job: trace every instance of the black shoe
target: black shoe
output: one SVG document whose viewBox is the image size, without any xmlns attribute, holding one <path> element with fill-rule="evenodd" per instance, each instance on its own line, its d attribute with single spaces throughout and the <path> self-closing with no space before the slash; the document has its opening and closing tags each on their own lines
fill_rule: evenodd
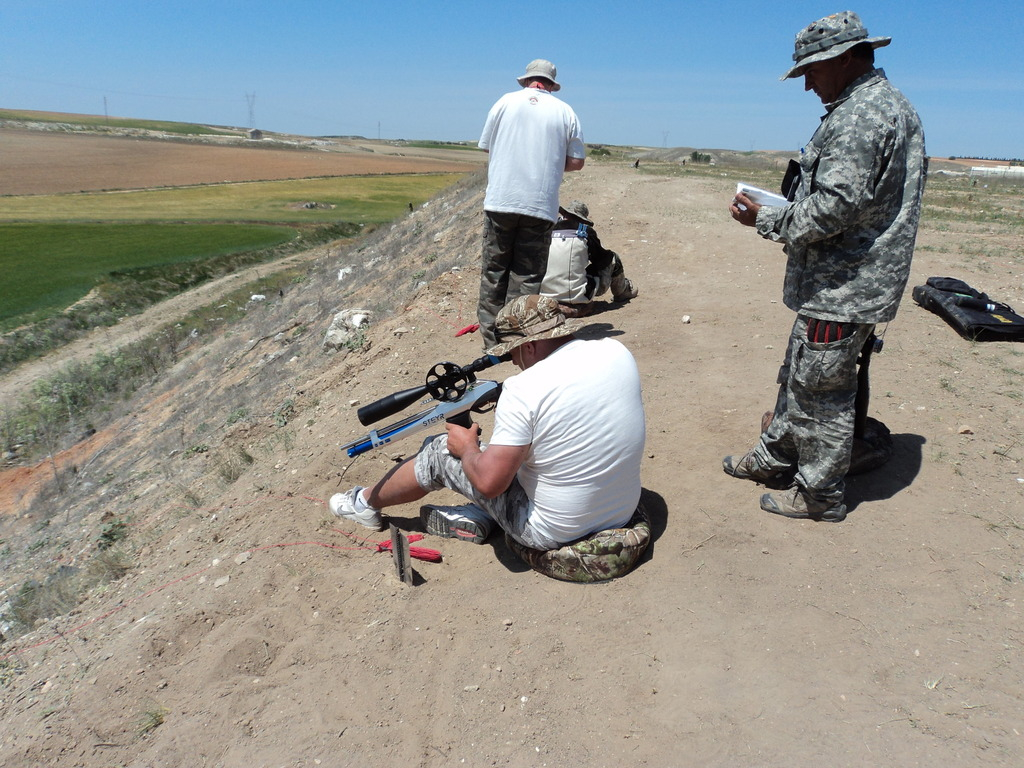
<svg viewBox="0 0 1024 768">
<path fill-rule="evenodd" d="M 483 510 L 472 504 L 453 506 L 428 505 L 421 506 L 420 511 L 421 520 L 427 532 L 436 536 L 448 538 L 455 538 L 479 544 L 484 542 L 491 532 L 493 521 Z"/>
</svg>

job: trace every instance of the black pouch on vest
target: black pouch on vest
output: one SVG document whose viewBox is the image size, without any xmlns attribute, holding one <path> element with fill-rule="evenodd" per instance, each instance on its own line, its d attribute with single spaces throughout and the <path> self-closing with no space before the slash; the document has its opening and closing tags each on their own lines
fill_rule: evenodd
<svg viewBox="0 0 1024 768">
<path fill-rule="evenodd" d="M 1017 314 L 1007 304 L 998 302 L 959 279 L 946 277 L 931 277 L 924 284 L 913 288 L 912 295 L 916 303 L 940 316 L 965 338 L 978 341 L 1003 341 L 1024 340 L 1024 318 Z"/>
<path fill-rule="evenodd" d="M 801 180 L 801 169 L 800 165 L 797 161 L 790 159 L 781 186 L 781 191 L 783 195 L 789 202 L 793 202 Z"/>
</svg>

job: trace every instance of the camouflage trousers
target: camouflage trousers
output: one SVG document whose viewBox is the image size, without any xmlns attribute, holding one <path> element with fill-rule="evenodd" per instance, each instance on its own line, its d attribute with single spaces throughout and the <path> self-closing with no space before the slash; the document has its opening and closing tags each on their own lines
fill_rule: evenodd
<svg viewBox="0 0 1024 768">
<path fill-rule="evenodd" d="M 584 295 L 579 301 L 569 304 L 560 303 L 563 313 L 568 317 L 584 317 L 590 314 L 594 309 L 593 302 L 596 298 L 605 294 L 611 289 L 613 301 L 617 301 L 632 296 L 633 285 L 629 279 L 625 277 L 624 270 L 620 257 L 612 251 L 612 258 L 609 264 L 595 274 L 587 274 L 587 289 Z"/>
<path fill-rule="evenodd" d="M 530 500 L 518 480 L 514 478 L 509 488 L 497 497 L 489 499 L 476 490 L 465 474 L 461 461 L 447 451 L 447 434 L 427 437 L 423 443 L 414 463 L 416 481 L 421 488 L 429 492 L 446 487 L 463 495 L 486 513 L 504 531 L 516 541 L 532 549 L 545 550 L 558 549 L 561 544 L 540 533 L 533 528 L 529 520 Z"/>
<path fill-rule="evenodd" d="M 591 298 L 604 295 L 611 288 L 613 300 L 628 293 L 632 287 L 631 282 L 624 276 L 624 268 L 618 253 L 612 252 L 612 258 L 609 264 L 597 273 L 597 284 Z"/>
<path fill-rule="evenodd" d="M 519 214 L 485 211 L 478 316 L 478 320 L 485 351 L 497 344 L 494 328 L 495 317 L 505 304 L 522 295 L 539 294 L 541 285 L 546 270 L 553 222 Z"/>
<path fill-rule="evenodd" d="M 807 338 L 809 317 L 798 315 L 793 327 L 786 355 L 777 379 L 780 386 L 772 421 L 755 449 L 755 456 L 765 468 L 775 470 L 796 469 L 795 481 L 811 498 L 830 503 L 842 501 L 845 488 L 844 479 L 849 468 L 853 443 L 857 388 L 857 359 L 873 325 L 843 324 L 848 331 L 841 339 L 815 343 Z"/>
</svg>

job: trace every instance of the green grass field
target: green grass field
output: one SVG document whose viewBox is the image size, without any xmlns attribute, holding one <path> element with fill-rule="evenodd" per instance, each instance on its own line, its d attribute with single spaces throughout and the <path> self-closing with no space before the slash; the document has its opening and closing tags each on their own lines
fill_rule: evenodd
<svg viewBox="0 0 1024 768">
<path fill-rule="evenodd" d="M 293 238 L 296 230 L 287 224 L 325 226 L 345 221 L 361 225 L 388 222 L 408 212 L 408 206 L 421 204 L 460 178 L 460 174 L 436 174 L 328 178 L 212 185 L 142 191 L 0 197 L 0 266 L 7 277 L 0 286 L 0 326 L 9 325 L 12 318 L 37 317 L 58 311 L 83 297 L 107 274 L 139 267 L 204 260 L 228 253 L 265 249 Z M 321 207 L 304 208 L 311 201 Z"/>
<path fill-rule="evenodd" d="M 228 253 L 266 248 L 287 241 L 296 235 L 291 227 L 243 224 L 151 224 L 113 225 L 96 223 L 48 224 L 0 224 L 0 262 L 6 278 L 0 282 L 0 324 L 12 318 L 58 311 L 80 299 L 111 272 L 201 260 Z"/>
<path fill-rule="evenodd" d="M 224 184 L 140 191 L 0 197 L 0 221 L 227 221 L 321 223 L 343 221 L 367 224 L 393 220 L 408 210 L 409 204 L 419 205 L 460 178 L 461 174 L 425 174 L 421 175 L 361 176 Z M 335 208 L 304 209 L 299 206 L 307 201 L 330 205 Z"/>
</svg>

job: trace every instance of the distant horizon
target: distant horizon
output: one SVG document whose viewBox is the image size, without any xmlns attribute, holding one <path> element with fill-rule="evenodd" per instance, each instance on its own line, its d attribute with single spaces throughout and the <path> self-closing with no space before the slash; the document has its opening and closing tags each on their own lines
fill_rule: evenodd
<svg viewBox="0 0 1024 768">
<path fill-rule="evenodd" d="M 34 113 L 42 115 L 63 115 L 108 120 L 182 124 L 239 131 L 249 131 L 253 129 L 238 125 L 197 120 L 178 120 L 163 118 L 111 115 L 53 109 L 34 109 L 0 106 L 0 112 L 23 113 Z M 256 127 L 257 130 L 274 134 L 297 136 L 310 139 L 358 139 L 366 141 L 393 142 L 421 141 L 443 143 L 476 145 L 476 138 L 458 139 L 421 136 L 411 137 L 377 138 L 360 134 L 307 134 Z M 676 145 L 659 147 L 643 143 L 619 143 L 588 141 L 587 146 L 603 146 L 626 147 L 651 150 L 696 149 L 707 151 L 724 151 L 741 153 L 752 152 L 771 152 L 788 153 L 792 150 L 765 148 L 747 150 L 734 147 L 717 146 Z M 1024 157 L 992 157 L 977 155 L 951 154 L 946 156 L 929 155 L 936 159 L 959 160 L 976 160 L 989 162 L 1024 163 Z"/>
<path fill-rule="evenodd" d="M 304 136 L 355 135 L 382 140 L 413 136 L 463 141 L 478 140 L 489 108 L 504 94 L 514 90 L 529 61 L 542 57 L 556 64 L 560 98 L 578 114 L 585 143 L 658 148 L 725 146 L 741 151 L 798 151 L 808 143 L 825 109 L 800 78 L 779 81 L 792 62 L 796 34 L 815 20 L 844 8 L 807 0 L 760 6 L 734 1 L 668 4 L 639 0 L 627 7 L 609 0 L 593 0 L 585 6 L 554 1 L 535 22 L 523 23 L 517 8 L 450 0 L 439 7 L 413 2 L 324 4 L 308 8 L 264 0 L 174 4 L 104 0 L 99 7 L 72 0 L 4 3 L 0 102 L 31 110 L 92 114 L 127 114 L 140 118 L 243 127 Z M 930 156 L 1024 157 L 1024 57 L 1020 54 L 1024 17 L 991 0 L 964 3 L 953 0 L 861 0 L 853 5 L 871 36 L 892 40 L 876 51 L 876 64 L 920 113 Z"/>
</svg>

